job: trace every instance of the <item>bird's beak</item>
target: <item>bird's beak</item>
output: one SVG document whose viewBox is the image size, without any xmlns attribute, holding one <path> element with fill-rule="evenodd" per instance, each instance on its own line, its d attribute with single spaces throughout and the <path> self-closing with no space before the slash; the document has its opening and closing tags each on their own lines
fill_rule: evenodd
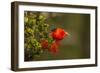
<svg viewBox="0 0 100 73">
<path fill-rule="evenodd" d="M 67 32 L 64 33 L 69 36 L 70 34 Z"/>
</svg>

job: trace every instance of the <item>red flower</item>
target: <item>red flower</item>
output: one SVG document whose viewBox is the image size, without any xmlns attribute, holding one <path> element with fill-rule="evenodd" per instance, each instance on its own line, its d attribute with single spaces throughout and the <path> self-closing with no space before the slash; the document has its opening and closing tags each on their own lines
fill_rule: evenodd
<svg viewBox="0 0 100 73">
<path fill-rule="evenodd" d="M 56 55 L 58 51 L 58 47 L 57 43 L 52 43 L 49 49 L 50 52 L 55 55 L 55 53 Z"/>
<path fill-rule="evenodd" d="M 41 45 L 43 49 L 47 49 L 48 47 L 48 41 L 46 40 L 42 40 L 41 43 Z"/>
<path fill-rule="evenodd" d="M 67 34 L 68 36 L 68 32 L 65 32 L 64 29 L 60 28 L 58 28 L 52 32 L 51 35 L 55 40 L 62 40 Z"/>
</svg>

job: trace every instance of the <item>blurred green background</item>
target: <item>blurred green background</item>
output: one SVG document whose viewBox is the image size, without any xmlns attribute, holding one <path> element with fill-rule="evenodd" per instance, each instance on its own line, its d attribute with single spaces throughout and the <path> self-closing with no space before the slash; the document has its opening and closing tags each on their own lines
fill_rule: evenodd
<svg viewBox="0 0 100 73">
<path fill-rule="evenodd" d="M 56 60 L 71 59 L 83 59 L 90 58 L 90 16 L 89 14 L 85 14 L 71 13 L 58 13 L 52 12 L 54 13 L 50 12 L 38 12 L 47 17 L 46 22 L 48 24 L 51 26 L 55 26 L 56 25 L 57 27 L 61 27 L 62 28 L 70 34 L 69 36 L 64 38 L 61 42 L 59 47 L 59 51 L 57 55 L 51 55 L 51 53 L 47 51 L 46 51 L 38 57 L 37 56 L 35 60 L 34 58 L 35 61 L 48 60 Z M 37 12 L 32 12 L 35 13 Z"/>
</svg>

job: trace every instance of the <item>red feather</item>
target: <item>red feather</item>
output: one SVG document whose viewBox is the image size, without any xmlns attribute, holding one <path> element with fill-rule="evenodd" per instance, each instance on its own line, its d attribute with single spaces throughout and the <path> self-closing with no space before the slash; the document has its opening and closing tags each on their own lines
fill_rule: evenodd
<svg viewBox="0 0 100 73">
<path fill-rule="evenodd" d="M 52 32 L 51 35 L 55 40 L 61 40 L 67 35 L 69 34 L 63 30 L 65 29 L 59 28 L 58 28 Z"/>
</svg>

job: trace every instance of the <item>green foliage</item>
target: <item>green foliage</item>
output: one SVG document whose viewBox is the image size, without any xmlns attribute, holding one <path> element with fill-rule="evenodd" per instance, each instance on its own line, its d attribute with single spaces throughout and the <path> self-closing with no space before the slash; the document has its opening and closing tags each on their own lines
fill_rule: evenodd
<svg viewBox="0 0 100 73">
<path fill-rule="evenodd" d="M 25 46 L 24 44 L 25 52 L 26 56 L 24 57 L 26 57 L 25 60 L 30 60 L 35 58 L 33 57 L 37 57 L 41 55 L 39 54 L 42 54 L 44 50 L 42 49 L 41 42 L 39 41 L 44 40 L 48 40 L 49 43 L 52 43 L 53 41 L 53 40 L 49 35 L 50 30 L 49 29 L 49 23 L 48 25 L 45 21 L 46 19 L 47 18 L 38 12 L 36 13 L 29 12 L 25 12 L 24 17 L 24 26 L 25 24 L 24 28 L 25 26 L 24 31 L 24 36 L 25 34 L 24 40 Z"/>
</svg>

